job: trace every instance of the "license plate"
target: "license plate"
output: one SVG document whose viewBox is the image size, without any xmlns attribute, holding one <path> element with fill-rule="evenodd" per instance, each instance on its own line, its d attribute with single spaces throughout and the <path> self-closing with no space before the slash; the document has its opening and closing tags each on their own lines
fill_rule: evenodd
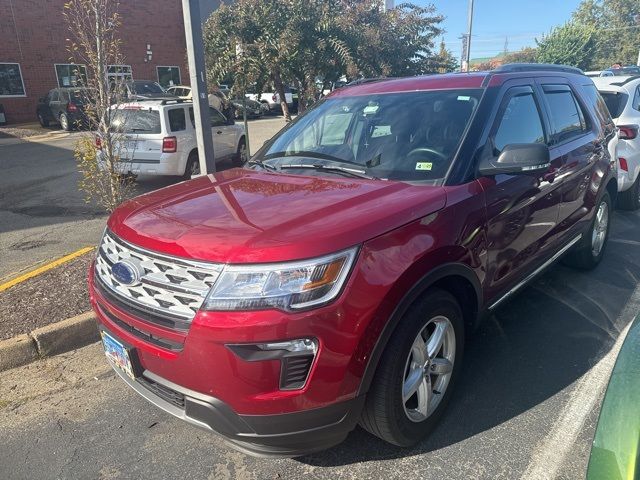
<svg viewBox="0 0 640 480">
<path fill-rule="evenodd" d="M 129 376 L 130 378 L 135 379 L 135 375 L 134 375 L 131 361 L 128 350 L 123 345 L 108 334 L 103 331 L 101 333 L 103 346 L 107 359 L 111 362 L 113 366 L 119 369 Z"/>
<path fill-rule="evenodd" d="M 125 149 L 129 152 L 134 152 L 137 148 L 137 141 L 128 141 L 124 143 L 125 147 Z"/>
</svg>

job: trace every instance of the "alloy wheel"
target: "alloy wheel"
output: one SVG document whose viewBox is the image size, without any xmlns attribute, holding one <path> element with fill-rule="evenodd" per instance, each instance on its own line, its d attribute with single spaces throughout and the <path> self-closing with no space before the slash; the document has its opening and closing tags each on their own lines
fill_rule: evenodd
<svg viewBox="0 0 640 480">
<path fill-rule="evenodd" d="M 449 319 L 443 316 L 436 316 L 428 321 L 415 338 L 405 364 L 404 377 L 402 388 L 402 402 L 405 414 L 412 422 L 421 422 L 428 418 L 436 409 L 443 397 L 448 386 L 454 368 L 456 344 L 455 331 Z"/>
<path fill-rule="evenodd" d="M 599 206 L 597 211 L 592 233 L 592 253 L 594 257 L 598 257 L 605 243 L 609 224 L 609 210 L 607 202 L 602 201 Z"/>
</svg>

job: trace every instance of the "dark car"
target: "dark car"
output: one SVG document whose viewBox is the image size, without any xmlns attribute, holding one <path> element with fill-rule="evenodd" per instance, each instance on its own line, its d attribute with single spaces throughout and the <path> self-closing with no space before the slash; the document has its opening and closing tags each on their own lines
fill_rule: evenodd
<svg viewBox="0 0 640 480">
<path fill-rule="evenodd" d="M 143 100 L 147 98 L 160 99 L 176 99 L 175 95 L 166 92 L 157 82 L 146 80 L 136 80 L 124 83 L 124 95 L 127 100 Z"/>
<path fill-rule="evenodd" d="M 83 88 L 73 87 L 61 87 L 50 90 L 47 96 L 39 99 L 36 112 L 40 124 L 44 127 L 48 127 L 50 123 L 59 123 L 64 131 L 68 131 L 85 125 L 89 122 L 85 112 L 85 105 L 87 102 L 87 90 Z"/>
<path fill-rule="evenodd" d="M 341 442 L 357 424 L 395 446 L 412 446 L 435 429 L 461 375 L 464 347 L 478 323 L 560 258 L 578 268 L 593 269 L 604 256 L 618 186 L 609 146 L 617 137 L 615 126 L 591 79 L 575 68 L 549 65 L 507 65 L 490 72 L 387 79 L 337 90 L 281 130 L 242 168 L 229 169 L 152 192 L 120 205 L 112 214 L 89 274 L 89 290 L 107 354 L 120 377 L 151 403 L 192 424 L 218 433 L 237 449 L 259 455 L 296 456 L 326 448 Z"/>
<path fill-rule="evenodd" d="M 265 110 L 260 102 L 255 101 L 245 97 L 244 104 L 241 97 L 236 95 L 231 97 L 230 100 L 235 110 L 235 118 L 242 119 L 245 106 L 246 104 L 246 112 L 248 118 L 259 118 L 264 114 Z"/>
</svg>

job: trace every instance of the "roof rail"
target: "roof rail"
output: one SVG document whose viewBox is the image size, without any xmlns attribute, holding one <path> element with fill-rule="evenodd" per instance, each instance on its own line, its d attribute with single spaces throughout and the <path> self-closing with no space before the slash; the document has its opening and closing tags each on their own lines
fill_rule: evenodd
<svg viewBox="0 0 640 480">
<path fill-rule="evenodd" d="M 635 80 L 640 79 L 640 75 L 632 75 L 619 82 L 611 82 L 610 85 L 621 86 L 623 86 L 628 83 Z M 613 78 L 611 77 L 603 77 L 606 78 Z"/>
<path fill-rule="evenodd" d="M 184 103 L 184 100 L 179 98 L 175 98 L 177 99 L 162 99 L 161 104 L 162 105 L 166 105 L 169 103 L 173 102 L 180 103 Z"/>
<path fill-rule="evenodd" d="M 505 64 L 493 70 L 493 72 L 500 73 L 540 71 L 549 71 L 569 73 L 584 75 L 584 73 L 581 69 L 574 67 L 564 65 L 527 63 L 513 63 L 509 64 Z"/>
</svg>

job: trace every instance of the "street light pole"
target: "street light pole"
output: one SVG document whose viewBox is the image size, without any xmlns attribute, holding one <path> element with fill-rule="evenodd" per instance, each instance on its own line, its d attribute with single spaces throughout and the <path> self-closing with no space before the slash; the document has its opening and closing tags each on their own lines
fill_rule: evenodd
<svg viewBox="0 0 640 480">
<path fill-rule="evenodd" d="M 204 57 L 204 50 L 202 36 L 202 26 L 200 12 L 199 0 L 182 0 L 188 62 L 193 102 L 194 118 L 200 168 L 201 174 L 215 173 L 214 149 L 210 123 L 208 98 L 206 84 L 206 73 Z"/>
<path fill-rule="evenodd" d="M 466 68 L 465 69 L 466 72 L 469 72 L 470 68 L 470 60 L 471 42 L 472 30 L 473 16 L 474 0 L 469 0 L 468 5 L 468 17 L 466 38 L 465 61 Z"/>
</svg>

